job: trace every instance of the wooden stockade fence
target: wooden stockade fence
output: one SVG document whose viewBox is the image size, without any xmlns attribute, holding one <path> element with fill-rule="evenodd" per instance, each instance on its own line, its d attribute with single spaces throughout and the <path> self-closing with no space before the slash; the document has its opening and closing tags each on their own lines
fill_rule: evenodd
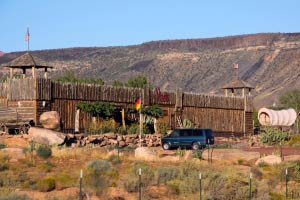
<svg viewBox="0 0 300 200">
<path fill-rule="evenodd" d="M 120 103 L 133 103 L 141 96 L 143 91 L 142 89 L 132 88 L 118 87 L 108 86 L 104 85 L 105 86 L 90 84 L 68 83 L 52 82 L 52 99 L 68 99 L 72 100 L 93 101 L 102 101 Z"/>
<path fill-rule="evenodd" d="M 26 78 L 24 79 L 9 79 L 4 83 L 0 83 L 0 105 L 8 105 L 8 101 L 26 101 L 30 100 L 35 102 L 35 120 L 37 120 L 42 112 L 53 110 L 58 111 L 62 118 L 63 124 L 66 129 L 73 129 L 75 122 L 75 110 L 77 105 L 81 102 L 95 102 L 97 101 L 110 102 L 123 107 L 132 106 L 138 98 L 142 96 L 142 101 L 144 105 L 152 105 L 157 104 L 163 107 L 166 115 L 163 119 L 171 124 L 173 119 L 181 115 L 182 119 L 189 119 L 200 127 L 207 128 L 211 128 L 216 131 L 225 132 L 237 132 L 252 131 L 252 117 L 251 119 L 253 105 L 252 98 L 230 97 L 204 94 L 184 93 L 180 88 L 174 92 L 162 92 L 159 88 L 151 89 L 147 87 L 143 89 L 90 84 L 53 82 L 49 79 L 38 79 Z"/>
</svg>

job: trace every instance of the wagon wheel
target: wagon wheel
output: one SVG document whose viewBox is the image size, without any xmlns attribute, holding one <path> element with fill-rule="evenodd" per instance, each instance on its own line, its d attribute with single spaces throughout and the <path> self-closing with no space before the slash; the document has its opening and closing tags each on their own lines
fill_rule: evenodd
<svg viewBox="0 0 300 200">
<path fill-rule="evenodd" d="M 30 129 L 31 126 L 29 125 L 31 124 L 25 123 L 21 125 L 20 126 L 20 134 L 28 134 L 28 130 Z"/>
<path fill-rule="evenodd" d="M 8 131 L 6 125 L 4 123 L 0 122 L 0 135 L 3 135 L 7 133 Z"/>
</svg>

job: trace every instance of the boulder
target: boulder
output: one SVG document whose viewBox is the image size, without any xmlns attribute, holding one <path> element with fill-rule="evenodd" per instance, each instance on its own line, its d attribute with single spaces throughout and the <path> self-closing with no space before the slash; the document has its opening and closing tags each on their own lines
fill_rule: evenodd
<svg viewBox="0 0 300 200">
<path fill-rule="evenodd" d="M 117 137 L 118 136 L 114 133 L 107 133 L 103 135 L 109 139 L 116 139 Z"/>
<path fill-rule="evenodd" d="M 147 147 L 139 147 L 135 149 L 135 157 L 138 158 L 146 160 L 155 160 L 157 158 L 156 153 L 154 150 Z"/>
<path fill-rule="evenodd" d="M 121 147 L 121 148 L 126 146 L 126 143 L 124 141 L 120 141 L 119 143 L 119 147 Z"/>
<path fill-rule="evenodd" d="M 41 114 L 39 121 L 40 119 L 40 122 L 44 128 L 54 130 L 59 130 L 60 128 L 60 117 L 57 111 L 48 111 L 50 112 L 45 112 Z"/>
<path fill-rule="evenodd" d="M 49 145 L 59 145 L 64 143 L 66 137 L 63 133 L 47 129 L 39 128 L 35 127 L 31 127 L 28 132 L 29 133 L 29 137 L 35 142 L 42 144 Z"/>
<path fill-rule="evenodd" d="M 268 155 L 270 156 L 266 156 L 259 159 L 255 162 L 255 165 L 259 165 L 259 163 L 266 163 L 271 165 L 276 164 L 278 164 L 282 162 L 281 158 L 279 156 L 273 155 Z"/>
<path fill-rule="evenodd" d="M 2 152 L 4 154 L 8 155 L 10 158 L 10 162 L 13 162 L 21 159 L 25 159 L 25 154 L 23 150 L 24 149 L 18 148 L 3 148 L 5 149 L 1 149 L 0 152 Z"/>
</svg>

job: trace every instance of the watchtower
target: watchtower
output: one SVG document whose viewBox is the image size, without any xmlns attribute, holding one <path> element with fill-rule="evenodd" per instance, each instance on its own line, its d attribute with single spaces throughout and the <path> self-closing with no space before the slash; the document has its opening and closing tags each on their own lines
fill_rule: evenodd
<svg viewBox="0 0 300 200">
<path fill-rule="evenodd" d="M 250 98 L 251 94 L 251 90 L 255 88 L 254 87 L 239 78 L 237 78 L 230 83 L 221 88 L 225 90 L 225 95 L 226 97 L 229 96 L 228 91 L 231 91 L 231 96 L 237 96 L 238 92 L 240 91 L 242 97 L 244 97 L 246 96 L 246 92 L 248 92 L 248 95 Z"/>
<path fill-rule="evenodd" d="M 10 62 L 1 66 L 6 67 L 8 67 L 10 70 L 10 78 L 13 78 L 15 69 L 21 69 L 22 71 L 22 78 L 26 78 L 26 71 L 27 69 L 31 69 L 32 71 L 32 78 L 36 78 L 37 77 L 36 73 L 36 69 L 44 69 L 44 78 L 47 79 L 48 79 L 48 68 L 53 68 L 52 66 L 48 66 L 45 61 L 41 60 L 41 59 L 31 55 L 28 51 L 27 53 L 23 54 L 22 56 L 18 57 Z"/>
</svg>

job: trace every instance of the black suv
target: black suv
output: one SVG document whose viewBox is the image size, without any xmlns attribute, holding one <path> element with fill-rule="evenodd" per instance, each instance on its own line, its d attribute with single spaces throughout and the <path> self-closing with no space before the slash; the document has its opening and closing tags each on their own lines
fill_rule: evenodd
<svg viewBox="0 0 300 200">
<path fill-rule="evenodd" d="M 162 148 L 165 150 L 172 149 L 170 148 L 182 146 L 185 147 L 190 147 L 194 150 L 196 150 L 200 148 L 204 148 L 207 146 L 205 145 L 210 145 L 214 144 L 214 138 L 213 131 L 210 129 L 190 128 L 183 128 L 179 129 L 176 129 L 172 131 L 170 135 L 166 136 L 161 139 Z"/>
</svg>

